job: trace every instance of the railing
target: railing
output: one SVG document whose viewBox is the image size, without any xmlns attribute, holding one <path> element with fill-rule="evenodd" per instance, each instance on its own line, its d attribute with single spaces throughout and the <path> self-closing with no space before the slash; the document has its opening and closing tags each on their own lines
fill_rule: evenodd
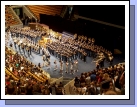
<svg viewBox="0 0 137 107">
<path fill-rule="evenodd" d="M 63 6 L 63 7 L 60 14 L 61 17 L 64 18 L 64 14 L 65 15 L 67 10 L 67 6 Z"/>
<path fill-rule="evenodd" d="M 63 81 L 63 76 L 61 77 L 58 79 L 57 79 L 50 83 L 52 86 L 54 83 L 58 84 Z"/>
<path fill-rule="evenodd" d="M 71 95 L 73 90 L 70 88 L 74 86 L 74 79 L 72 80 L 65 85 L 64 87 L 65 91 L 65 95 Z"/>
<path fill-rule="evenodd" d="M 22 6 L 26 9 L 26 11 L 30 13 L 36 21 L 36 23 L 39 21 L 37 16 L 26 6 Z"/>
<path fill-rule="evenodd" d="M 23 26 L 23 24 L 18 16 L 17 14 L 16 16 L 16 14 L 12 7 L 9 7 L 12 12 L 16 18 L 17 18 L 20 23 L 18 24 L 22 24 Z"/>
<path fill-rule="evenodd" d="M 29 9 L 33 14 L 34 12 L 35 17 L 36 15 L 39 20 L 40 18 L 39 14 L 44 14 L 56 16 L 54 15 L 60 15 L 61 13 L 62 8 L 63 10 L 63 6 L 58 6 L 56 7 L 52 5 L 31 5 L 29 6 L 28 4 L 27 8 L 29 8 Z"/>
<path fill-rule="evenodd" d="M 5 11 L 7 11 L 9 12 L 5 14 L 5 18 L 6 24 L 5 22 L 6 26 L 6 27 L 16 25 L 20 23 L 18 19 L 17 21 L 17 18 L 13 13 L 10 7 L 7 7 Z"/>
<path fill-rule="evenodd" d="M 14 25 L 10 26 L 10 28 L 19 27 L 23 27 L 23 24 L 17 24 L 19 25 Z"/>
</svg>

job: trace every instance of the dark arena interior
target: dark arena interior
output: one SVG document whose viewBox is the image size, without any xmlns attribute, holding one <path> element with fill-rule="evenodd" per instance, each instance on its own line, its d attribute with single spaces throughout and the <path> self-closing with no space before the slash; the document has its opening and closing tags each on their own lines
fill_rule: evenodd
<svg viewBox="0 0 137 107">
<path fill-rule="evenodd" d="M 76 5 L 6 5 L 5 8 L 5 73 L 5 84 L 6 82 L 5 91 L 5 95 L 125 95 L 125 5 L 117 5 Z"/>
</svg>

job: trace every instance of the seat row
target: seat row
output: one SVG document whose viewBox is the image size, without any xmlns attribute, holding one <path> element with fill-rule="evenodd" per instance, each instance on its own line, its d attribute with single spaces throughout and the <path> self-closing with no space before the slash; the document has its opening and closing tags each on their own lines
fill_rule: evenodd
<svg viewBox="0 0 137 107">
<path fill-rule="evenodd" d="M 19 24 L 19 22 L 16 18 L 12 12 L 9 8 L 10 7 L 5 7 L 5 23 L 6 27 L 15 25 Z"/>
<path fill-rule="evenodd" d="M 59 15 L 60 15 L 62 10 L 63 6 L 59 5 L 54 5 L 56 6 L 50 5 L 27 5 L 27 6 L 37 17 L 37 18 L 41 19 L 40 18 L 39 14 L 54 15 L 52 16 Z"/>
<path fill-rule="evenodd" d="M 26 76 L 29 75 L 31 76 L 40 82 L 44 82 L 48 79 L 47 76 L 41 73 L 40 72 L 41 76 L 40 74 L 39 76 L 37 72 L 36 74 L 30 71 L 25 71 L 27 72 L 24 72 Z M 5 73 L 10 76 L 12 76 L 14 80 L 18 81 L 20 78 L 19 76 L 15 75 L 15 73 L 11 71 L 10 70 L 8 67 L 5 67 Z M 10 51 L 6 51 L 5 53 L 8 54 L 12 54 L 10 53 L 14 54 L 16 53 L 12 52 L 13 50 Z"/>
</svg>

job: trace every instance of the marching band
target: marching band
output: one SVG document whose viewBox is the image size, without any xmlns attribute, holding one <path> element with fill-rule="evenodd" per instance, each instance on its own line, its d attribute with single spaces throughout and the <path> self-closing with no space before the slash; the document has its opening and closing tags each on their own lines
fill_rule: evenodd
<svg viewBox="0 0 137 107">
<path fill-rule="evenodd" d="M 59 59 L 60 63 L 60 73 L 63 74 L 63 66 L 64 64 L 66 68 L 65 71 L 66 73 L 75 74 L 73 73 L 78 72 L 78 58 L 82 60 L 86 63 L 87 56 L 90 57 L 94 57 L 94 61 L 91 61 L 96 63 L 96 68 L 99 69 L 99 67 L 103 67 L 104 65 L 104 60 L 107 59 L 111 65 L 113 61 L 113 58 L 112 53 L 100 46 L 94 45 L 95 41 L 95 39 L 93 38 L 88 38 L 85 36 L 79 36 L 76 34 L 75 33 L 74 38 L 67 37 L 69 38 L 63 37 L 61 38 L 53 41 L 52 43 L 48 42 L 43 46 L 37 43 L 39 36 L 41 39 L 41 36 L 46 34 L 46 32 L 42 31 L 38 31 L 25 29 L 19 28 L 10 28 L 11 36 L 13 38 L 15 49 L 17 49 L 17 45 L 20 52 L 21 52 L 22 50 L 25 57 L 26 52 L 28 57 L 32 56 L 32 51 L 37 53 L 40 54 L 42 49 L 43 61 L 43 66 L 51 67 L 50 66 L 50 55 L 52 55 Z M 55 59 L 54 64 L 54 70 L 56 71 L 58 67 L 57 66 L 57 62 Z M 70 67 L 70 72 L 69 70 Z"/>
</svg>

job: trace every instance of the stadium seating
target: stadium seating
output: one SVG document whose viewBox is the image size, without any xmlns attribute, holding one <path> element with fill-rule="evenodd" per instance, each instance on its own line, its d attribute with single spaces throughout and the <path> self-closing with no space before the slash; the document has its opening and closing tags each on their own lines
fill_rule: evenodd
<svg viewBox="0 0 137 107">
<path fill-rule="evenodd" d="M 63 6 L 59 5 L 54 6 L 56 5 L 52 6 L 54 5 L 27 5 L 28 8 L 36 15 L 39 20 L 40 18 L 39 14 L 44 14 L 56 16 L 54 15 L 60 15 L 62 10 Z"/>
<path fill-rule="evenodd" d="M 26 71 L 28 72 L 24 72 L 26 76 L 27 75 L 32 76 L 34 78 L 38 81 L 41 82 L 45 82 L 47 79 L 46 75 L 40 76 L 38 76 L 38 75 L 31 72 L 32 71 Z M 11 71 L 7 66 L 5 69 L 6 74 L 13 77 L 14 80 L 19 80 L 20 78 L 21 77 L 17 74 L 16 76 L 16 73 Z M 6 51 L 6 55 L 7 53 L 10 57 L 11 54 L 15 54 L 15 53 L 10 51 L 10 50 L 7 49 Z"/>
<path fill-rule="evenodd" d="M 15 25 L 19 24 L 19 22 L 16 18 L 13 13 L 10 9 L 9 7 L 5 7 L 5 23 L 6 27 Z"/>
</svg>

